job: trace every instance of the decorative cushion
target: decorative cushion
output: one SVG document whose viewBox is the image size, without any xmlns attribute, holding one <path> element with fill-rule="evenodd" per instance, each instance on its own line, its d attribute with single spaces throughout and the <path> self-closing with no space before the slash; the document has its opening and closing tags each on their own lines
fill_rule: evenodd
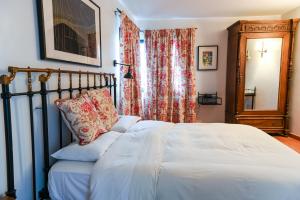
<svg viewBox="0 0 300 200">
<path fill-rule="evenodd" d="M 88 144 L 98 138 L 103 133 L 108 132 L 104 125 L 98 117 L 98 113 L 94 105 L 86 94 L 73 99 L 57 100 L 55 103 L 61 112 L 64 120 L 67 126 L 75 137 L 78 139 L 80 145 Z"/>
<path fill-rule="evenodd" d="M 114 124 L 118 121 L 118 114 L 116 109 L 113 103 L 113 100 L 108 89 L 107 88 L 104 88 L 100 89 L 88 91 L 87 92 L 87 93 L 98 112 L 98 114 L 102 123 L 104 124 L 106 129 L 109 130 L 111 129 Z"/>
</svg>

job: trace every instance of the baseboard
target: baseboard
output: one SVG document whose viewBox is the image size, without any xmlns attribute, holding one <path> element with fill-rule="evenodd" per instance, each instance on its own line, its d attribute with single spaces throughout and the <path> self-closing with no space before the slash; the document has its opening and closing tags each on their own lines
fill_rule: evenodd
<svg viewBox="0 0 300 200">
<path fill-rule="evenodd" d="M 289 136 L 290 137 L 300 141 L 300 136 L 295 135 L 290 133 Z"/>
</svg>

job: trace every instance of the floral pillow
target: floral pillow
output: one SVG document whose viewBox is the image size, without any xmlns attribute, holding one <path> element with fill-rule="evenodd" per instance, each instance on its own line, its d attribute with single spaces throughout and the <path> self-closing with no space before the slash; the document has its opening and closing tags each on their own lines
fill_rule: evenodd
<svg viewBox="0 0 300 200">
<path fill-rule="evenodd" d="M 73 99 L 63 100 L 59 100 L 55 101 L 55 103 L 61 112 L 64 120 L 66 124 L 72 133 L 78 140 L 80 145 L 88 144 L 98 138 L 103 133 L 108 132 L 104 125 L 98 117 L 98 113 L 94 105 L 86 94 Z"/>
<path fill-rule="evenodd" d="M 108 89 L 107 88 L 103 88 L 101 89 L 88 91 L 87 93 L 97 110 L 101 121 L 105 126 L 106 129 L 109 130 L 111 129 L 113 125 L 117 122 L 119 117 L 116 109 L 113 103 L 113 100 Z"/>
</svg>

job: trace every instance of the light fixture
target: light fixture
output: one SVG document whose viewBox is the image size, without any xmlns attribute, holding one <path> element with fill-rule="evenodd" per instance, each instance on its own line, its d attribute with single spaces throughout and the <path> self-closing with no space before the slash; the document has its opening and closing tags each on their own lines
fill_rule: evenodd
<svg viewBox="0 0 300 200">
<path fill-rule="evenodd" d="M 251 58 L 248 48 L 246 51 L 246 59 L 248 60 L 252 59 Z"/>
<path fill-rule="evenodd" d="M 133 79 L 134 78 L 131 72 L 131 65 L 129 64 L 118 63 L 117 60 L 114 60 L 113 62 L 114 68 L 116 65 L 127 66 L 128 67 L 128 71 L 127 72 L 124 76 L 125 79 Z"/>
<path fill-rule="evenodd" d="M 131 72 L 131 68 L 129 65 L 128 70 L 128 71 L 124 76 L 125 79 L 133 79 L 133 76 Z"/>
<path fill-rule="evenodd" d="M 263 58 L 264 54 L 267 53 L 267 49 L 264 48 L 264 41 L 262 41 L 262 46 L 261 50 L 259 50 L 257 51 L 261 54 L 261 58 Z"/>
</svg>

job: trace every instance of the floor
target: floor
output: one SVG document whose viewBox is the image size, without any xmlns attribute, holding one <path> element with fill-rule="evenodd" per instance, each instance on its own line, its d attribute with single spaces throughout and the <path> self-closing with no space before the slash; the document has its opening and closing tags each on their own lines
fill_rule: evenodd
<svg viewBox="0 0 300 200">
<path fill-rule="evenodd" d="M 300 153 L 300 141 L 293 138 L 289 137 L 276 136 L 275 138 L 277 139 L 286 145 L 293 149 L 299 153 Z"/>
</svg>

